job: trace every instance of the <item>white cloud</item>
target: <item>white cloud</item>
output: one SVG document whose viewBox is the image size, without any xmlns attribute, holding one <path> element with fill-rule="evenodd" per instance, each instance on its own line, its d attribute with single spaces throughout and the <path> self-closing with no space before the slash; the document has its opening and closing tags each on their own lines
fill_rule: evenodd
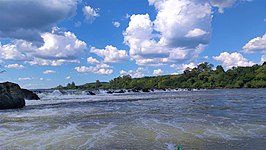
<svg viewBox="0 0 266 150">
<path fill-rule="evenodd" d="M 98 64 L 95 66 L 88 66 L 90 67 L 85 66 L 75 67 L 74 69 L 78 72 L 83 73 L 90 72 L 98 74 L 107 75 L 109 75 L 113 73 L 113 70 L 109 68 L 111 68 L 112 67 L 106 64 Z"/>
<path fill-rule="evenodd" d="M 26 63 L 30 63 L 28 64 L 33 65 L 48 66 L 60 66 L 64 64 L 65 63 L 80 63 L 80 61 L 78 60 L 66 60 L 62 59 L 56 60 L 51 60 L 36 58 L 34 58 L 34 59 L 30 61 L 26 61 Z"/>
<path fill-rule="evenodd" d="M 39 42 L 43 39 L 40 37 L 40 33 L 49 30 L 53 26 L 59 21 L 70 17 L 74 15 L 76 11 L 78 0 L 48 0 L 44 1 L 32 0 L 14 0 L 10 1 L 6 0 L 0 0 L 0 6 L 5 6 L 0 8 L 0 37 L 15 39 L 21 39 L 31 41 L 37 41 Z"/>
<path fill-rule="evenodd" d="M 243 52 L 250 53 L 261 52 L 266 53 L 266 33 L 261 37 L 257 37 L 249 41 L 243 48 Z"/>
<path fill-rule="evenodd" d="M 29 43 L 26 42 L 22 40 L 17 40 L 13 43 L 11 43 L 4 45 L 0 45 L 0 59 L 3 60 L 15 60 L 20 61 L 27 60 L 28 58 L 26 54 L 24 52 L 27 48 L 31 49 Z"/>
<path fill-rule="evenodd" d="M 126 71 L 122 70 L 120 71 L 120 75 L 129 75 L 133 78 L 140 78 L 144 77 L 144 74 L 142 72 L 144 69 L 140 67 L 135 70 L 136 71 L 132 70 Z"/>
<path fill-rule="evenodd" d="M 120 23 L 116 21 L 112 23 L 114 24 L 113 25 L 117 28 L 121 27 L 120 26 Z"/>
<path fill-rule="evenodd" d="M 219 12 L 220 13 L 224 13 L 224 9 L 227 8 L 231 7 L 238 2 L 251 2 L 254 0 L 209 0 L 211 4 L 213 7 L 217 7 Z"/>
<path fill-rule="evenodd" d="M 96 64 L 100 63 L 98 60 L 92 57 L 88 57 L 90 58 L 87 58 L 87 62 L 91 64 Z"/>
<path fill-rule="evenodd" d="M 266 22 L 266 18 L 265 17 L 264 22 Z"/>
<path fill-rule="evenodd" d="M 77 39 L 77 38 L 73 33 L 69 32 L 60 32 L 58 28 L 55 28 L 52 33 L 46 32 L 41 34 L 42 39 L 43 37 L 44 43 L 39 47 L 38 47 L 32 43 L 24 40 L 16 40 L 9 44 L 4 45 L 0 45 L 0 60 L 7 60 L 24 61 L 32 65 L 49 65 L 56 66 L 61 65 L 66 62 L 78 62 L 79 56 L 81 56 L 83 52 L 86 47 L 86 43 Z"/>
<path fill-rule="evenodd" d="M 99 16 L 98 12 L 99 10 L 100 9 L 95 9 L 89 6 L 85 6 L 83 9 L 83 14 L 84 12 L 85 19 L 88 23 L 92 23 L 95 19 L 95 18 Z"/>
<path fill-rule="evenodd" d="M 24 81 L 31 80 L 31 78 L 27 77 L 23 78 L 18 78 L 18 81 Z"/>
<path fill-rule="evenodd" d="M 261 63 L 262 63 L 266 62 L 266 54 L 264 55 L 262 55 L 261 59 Z"/>
<path fill-rule="evenodd" d="M 46 79 L 42 78 L 39 78 L 40 81 L 44 81 Z"/>
<path fill-rule="evenodd" d="M 177 64 L 173 64 L 169 67 L 171 67 L 175 69 L 180 73 L 188 68 L 192 69 L 196 67 L 197 65 L 193 63 L 188 63 L 190 64 L 181 64 L 175 65 Z"/>
<path fill-rule="evenodd" d="M 119 62 L 128 61 L 129 59 L 129 57 L 126 51 L 124 50 L 118 50 L 117 48 L 110 45 L 108 45 L 104 48 L 106 49 L 98 49 L 94 47 L 91 48 L 91 52 L 96 54 L 101 57 L 103 57 L 104 61 L 104 62 L 109 63 L 115 63 Z"/>
<path fill-rule="evenodd" d="M 8 68 L 19 69 L 21 69 L 26 68 L 22 65 L 18 64 L 10 64 L 4 67 Z"/>
<path fill-rule="evenodd" d="M 72 77 L 68 76 L 64 79 L 66 80 L 70 80 L 71 78 Z"/>
<path fill-rule="evenodd" d="M 53 70 L 52 70 L 46 70 L 42 73 L 45 74 L 52 74 L 57 72 Z"/>
<path fill-rule="evenodd" d="M 121 70 L 120 73 L 120 75 L 127 75 L 127 72 L 123 70 Z"/>
<path fill-rule="evenodd" d="M 159 69 L 153 71 L 153 75 L 159 75 L 163 73 L 163 70 Z"/>
<path fill-rule="evenodd" d="M 124 41 L 130 48 L 130 56 L 136 60 L 137 65 L 154 65 L 152 66 L 188 61 L 197 58 L 209 41 L 211 30 L 212 13 L 210 4 L 206 1 L 182 0 L 149 0 L 149 5 L 154 5 L 158 13 L 154 21 L 151 20 L 148 14 L 140 15 L 132 15 L 128 26 L 124 34 Z"/>
<path fill-rule="evenodd" d="M 230 7 L 234 5 L 237 0 L 210 0 L 210 1 L 212 5 L 212 6 L 217 7 L 218 7 L 218 9 L 220 13 L 224 13 L 224 8 Z"/>
<path fill-rule="evenodd" d="M 74 59 L 78 58 L 86 47 L 86 43 L 83 41 L 78 40 L 74 33 L 68 32 L 63 32 L 62 35 L 58 34 L 48 33 L 43 33 L 42 36 L 44 43 L 37 51 L 35 51 L 33 55 L 34 55 L 40 58 L 47 59 Z"/>
<path fill-rule="evenodd" d="M 222 63 L 223 67 L 226 67 L 224 68 L 229 69 L 233 67 L 244 66 L 251 66 L 255 64 L 255 63 L 252 62 L 247 60 L 247 59 L 242 56 L 242 54 L 236 52 L 232 53 L 231 54 L 227 52 L 224 52 L 222 53 L 218 56 L 212 57 L 216 60 Z"/>
<path fill-rule="evenodd" d="M 190 38 L 192 38 L 202 36 L 206 34 L 207 34 L 206 31 L 201 30 L 201 29 L 196 28 L 194 29 L 189 31 L 185 36 L 185 37 Z"/>
</svg>

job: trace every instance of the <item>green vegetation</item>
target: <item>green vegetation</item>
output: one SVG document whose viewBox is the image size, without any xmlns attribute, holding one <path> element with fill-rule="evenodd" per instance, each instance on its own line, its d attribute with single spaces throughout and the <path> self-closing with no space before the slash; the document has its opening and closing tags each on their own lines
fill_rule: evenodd
<svg viewBox="0 0 266 150">
<path fill-rule="evenodd" d="M 66 87 L 58 86 L 57 89 L 119 89 L 164 89 L 169 88 L 173 89 L 178 88 L 266 88 L 266 62 L 262 65 L 254 65 L 250 67 L 234 67 L 226 71 L 224 70 L 222 66 L 218 66 L 213 70 L 213 65 L 206 62 L 200 64 L 196 67 L 192 69 L 188 68 L 182 74 L 176 75 L 172 75 L 158 76 L 138 78 L 132 78 L 129 75 L 125 76 L 121 76 L 113 79 L 108 82 L 101 82 L 98 80 L 94 83 L 89 83 L 79 86 L 75 86 L 75 82 L 69 83 Z"/>
</svg>

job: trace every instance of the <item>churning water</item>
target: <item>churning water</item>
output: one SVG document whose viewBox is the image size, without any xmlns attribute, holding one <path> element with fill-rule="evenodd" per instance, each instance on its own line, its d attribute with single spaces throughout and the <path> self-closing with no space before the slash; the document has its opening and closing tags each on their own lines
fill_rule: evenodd
<svg viewBox="0 0 266 150">
<path fill-rule="evenodd" d="M 99 149 L 103 150 L 120 149 L 141 149 L 145 150 L 166 149 L 175 149 L 176 145 L 182 145 L 183 149 L 188 150 L 221 150 L 228 149 L 241 150 L 248 149 L 261 150 L 266 148 L 266 89 L 241 89 L 237 90 L 218 90 L 186 91 L 139 93 L 114 94 L 114 95 L 101 94 L 92 96 L 83 94 L 62 95 L 59 91 L 48 94 L 40 94 L 41 101 L 26 101 L 27 106 L 21 109 L 0 111 L 0 150 L 17 149 L 82 149 Z"/>
</svg>

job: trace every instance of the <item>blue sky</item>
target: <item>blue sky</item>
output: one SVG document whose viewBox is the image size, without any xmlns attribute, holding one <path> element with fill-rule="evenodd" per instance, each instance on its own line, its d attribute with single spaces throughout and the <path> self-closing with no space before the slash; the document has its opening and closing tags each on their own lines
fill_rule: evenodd
<svg viewBox="0 0 266 150">
<path fill-rule="evenodd" d="M 45 1 L 25 0 L 13 0 L 11 1 L 0 1 L 0 61 L 2 68 L 7 71 L 0 76 L 1 82 L 8 81 L 15 82 L 26 88 L 47 88 L 66 84 L 73 81 L 77 84 L 82 84 L 98 80 L 107 81 L 118 76 L 129 74 L 134 77 L 138 77 L 180 73 L 188 67 L 193 67 L 202 62 L 207 61 L 215 65 L 221 65 L 226 69 L 236 66 L 250 66 L 263 63 L 266 59 L 266 1 L 262 0 L 82 0 L 49 0 Z"/>
</svg>

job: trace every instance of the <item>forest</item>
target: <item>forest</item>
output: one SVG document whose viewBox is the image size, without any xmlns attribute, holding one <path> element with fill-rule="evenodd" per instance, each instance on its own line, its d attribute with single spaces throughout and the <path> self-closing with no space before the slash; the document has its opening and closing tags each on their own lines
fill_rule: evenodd
<svg viewBox="0 0 266 150">
<path fill-rule="evenodd" d="M 124 76 L 120 76 L 111 80 L 108 82 L 101 82 L 98 80 L 93 83 L 89 83 L 82 85 L 76 86 L 74 82 L 68 83 L 65 87 L 60 85 L 55 89 L 166 89 L 189 88 L 195 88 L 197 89 L 202 88 L 206 89 L 223 88 L 266 88 L 266 61 L 261 65 L 257 64 L 249 67 L 234 67 L 226 71 L 225 71 L 223 67 L 219 65 L 215 68 L 211 63 L 205 62 L 200 64 L 194 68 L 187 68 L 182 74 L 174 75 L 153 76 L 140 78 L 133 78 L 129 75 Z"/>
</svg>

